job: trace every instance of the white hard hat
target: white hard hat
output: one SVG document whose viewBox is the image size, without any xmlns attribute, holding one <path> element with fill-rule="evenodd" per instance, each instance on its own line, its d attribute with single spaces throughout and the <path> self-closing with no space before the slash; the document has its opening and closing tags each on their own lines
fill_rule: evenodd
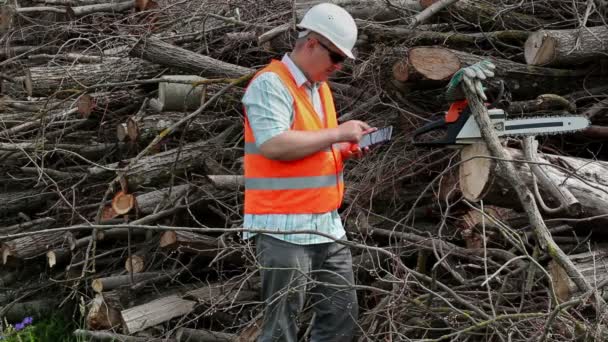
<svg viewBox="0 0 608 342">
<path fill-rule="evenodd" d="M 355 58 L 351 50 L 355 45 L 357 38 L 357 27 L 353 18 L 346 10 L 339 6 L 329 3 L 321 3 L 308 10 L 297 27 L 315 32 L 326 38 L 345 54 L 349 58 L 353 59 Z"/>
</svg>

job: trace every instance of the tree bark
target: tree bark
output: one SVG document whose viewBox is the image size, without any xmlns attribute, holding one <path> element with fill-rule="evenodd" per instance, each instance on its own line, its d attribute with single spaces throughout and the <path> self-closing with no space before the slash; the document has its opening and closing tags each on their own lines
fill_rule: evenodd
<svg viewBox="0 0 608 342">
<path fill-rule="evenodd" d="M 334 0 L 328 1 L 312 0 L 296 1 L 296 8 L 297 18 L 301 19 L 307 10 L 319 3 L 328 2 L 335 4 L 342 7 L 348 11 L 354 18 L 372 21 L 389 21 L 399 19 L 403 19 L 405 14 L 410 14 L 413 12 L 418 12 L 430 4 L 430 0 L 400 0 L 388 2 L 380 0 Z"/>
<path fill-rule="evenodd" d="M 109 291 L 131 283 L 131 274 L 126 275 L 112 276 L 111 277 L 101 278 L 94 279 L 91 284 L 92 289 L 97 293 L 101 293 L 105 291 Z M 147 272 L 141 273 L 133 274 L 133 282 L 136 282 L 154 278 L 162 275 L 165 273 L 157 272 Z"/>
<path fill-rule="evenodd" d="M 237 335 L 211 331 L 209 330 L 200 330 L 185 328 L 179 328 L 176 333 L 175 337 L 178 342 L 231 342 L 236 341 Z"/>
<path fill-rule="evenodd" d="M 162 248 L 167 248 L 192 251 L 202 255 L 210 256 L 214 256 L 218 254 L 219 246 L 218 240 L 215 238 L 192 232 L 184 231 L 166 231 L 161 235 L 159 245 Z"/>
<path fill-rule="evenodd" d="M 139 143 L 148 143 L 154 139 L 158 134 L 184 117 L 186 113 L 170 112 L 129 118 L 126 123 L 127 135 L 131 141 L 136 141 Z M 205 116 L 199 116 L 194 119 L 187 128 L 191 134 L 199 134 L 206 131 L 209 132 L 220 131 L 230 126 L 235 120 L 228 117 L 224 119 L 207 115 Z M 179 128 L 176 132 L 182 132 L 186 127 L 184 126 Z"/>
<path fill-rule="evenodd" d="M 526 63 L 532 65 L 566 65 L 579 64 L 595 60 L 599 58 L 604 58 L 608 53 L 608 27 L 604 26 L 586 27 L 580 29 L 562 30 L 543 30 L 532 33 L 525 43 L 524 52 Z"/>
<path fill-rule="evenodd" d="M 161 298 L 145 304 L 121 311 L 121 316 L 124 331 L 128 334 L 132 334 L 138 332 L 147 328 L 167 321 L 173 318 L 185 315 L 191 312 L 194 308 L 196 302 L 183 299 L 176 295 L 163 298 Z"/>
<path fill-rule="evenodd" d="M 87 313 L 86 319 L 87 327 L 94 330 L 108 330 L 117 328 L 121 326 L 120 311 L 105 301 L 103 294 L 97 293 L 91 304 Z"/>
<path fill-rule="evenodd" d="M 172 339 L 157 338 L 145 337 L 138 337 L 103 331 L 91 331 L 82 329 L 78 329 L 74 331 L 73 335 L 78 338 L 85 338 L 89 341 L 96 342 L 113 342 L 117 341 L 126 342 L 176 342 L 176 340 Z"/>
<path fill-rule="evenodd" d="M 47 200 L 55 197 L 55 194 L 48 192 L 41 192 L 37 190 L 28 190 L 26 191 L 12 191 L 0 192 L 0 210 L 0 217 L 6 217 L 9 215 L 22 211 L 27 213 L 37 209 L 45 204 Z"/>
<path fill-rule="evenodd" d="M 416 47 L 408 50 L 401 48 L 393 49 L 392 54 L 396 59 L 392 65 L 393 78 L 397 83 L 397 88 L 407 86 L 404 82 L 408 80 L 415 80 L 414 86 L 419 87 L 422 81 L 435 81 L 432 85 L 437 86 L 437 81 L 442 81 L 438 84 L 444 84 L 462 67 L 469 66 L 483 60 L 489 60 L 496 65 L 496 79 L 504 80 L 509 91 L 523 100 L 533 98 L 546 93 L 559 94 L 565 94 L 579 88 L 584 84 L 602 84 L 601 77 L 590 77 L 585 80 L 586 70 L 576 70 L 556 69 L 532 66 L 492 57 L 482 57 L 461 51 L 438 47 Z"/>
<path fill-rule="evenodd" d="M 4 242 L 0 245 L 0 249 L 2 250 L 2 258 L 3 264 L 6 264 L 9 257 L 20 259 L 26 259 L 35 257 L 40 255 L 44 255 L 51 247 L 63 245 L 73 245 L 74 241 L 71 233 L 54 232 L 52 233 L 42 233 L 35 235 L 26 236 L 12 240 Z"/>
<path fill-rule="evenodd" d="M 32 96 L 44 96 L 57 95 L 58 92 L 67 91 L 71 93 L 71 90 L 103 84 L 120 82 L 153 77 L 160 73 L 162 68 L 135 58 L 127 58 L 117 61 L 111 61 L 106 63 L 90 64 L 81 64 L 58 66 L 32 67 L 27 70 L 26 76 L 18 77 L 17 80 L 21 82 L 21 90 L 18 86 L 10 89 L 8 93 L 15 97 Z"/>
<path fill-rule="evenodd" d="M 500 2 L 496 1 L 466 0 L 461 0 L 449 6 L 441 15 L 448 20 L 456 20 L 466 24 L 475 26 L 481 28 L 485 31 L 502 30 L 529 30 L 543 27 L 546 23 L 538 17 L 516 12 L 512 9 L 506 9 Z M 430 0 L 430 4 L 439 0 Z"/>
<path fill-rule="evenodd" d="M 539 160 L 542 164 L 546 175 L 550 178 L 553 184 L 563 184 L 580 203 L 582 212 L 587 216 L 608 215 L 608 179 L 608 162 L 594 161 L 578 158 L 547 154 L 539 155 Z M 517 204 L 513 189 L 502 176 L 498 176 L 497 167 L 491 167 L 487 172 L 497 176 L 492 184 L 480 184 L 484 182 L 480 178 L 477 187 L 488 187 L 483 198 L 485 203 L 503 207 L 522 208 Z M 524 163 L 514 163 L 515 168 L 529 189 L 533 189 L 533 177 L 529 166 Z M 560 204 L 552 198 L 550 192 L 539 183 L 539 189 L 544 200 L 556 206 Z M 509 148 L 504 149 L 513 160 L 526 160 L 522 151 Z M 606 220 L 600 218 L 589 223 L 594 225 L 605 224 Z"/>
<path fill-rule="evenodd" d="M 237 78 L 253 72 L 251 69 L 220 61 L 170 44 L 156 38 L 150 37 L 132 42 L 132 48 L 130 51 L 130 56 L 138 58 L 142 58 L 151 62 L 173 68 L 181 69 L 199 74 L 206 78 L 221 77 Z"/>
<path fill-rule="evenodd" d="M 169 176 L 171 172 L 179 174 L 187 170 L 194 170 L 201 167 L 205 164 L 205 158 L 216 151 L 217 145 L 212 142 L 206 141 L 199 141 L 199 142 L 188 144 L 178 148 L 141 158 L 137 163 L 130 168 L 126 175 L 130 189 L 134 189 L 141 185 L 157 183 L 161 182 Z M 103 177 L 111 175 L 113 172 L 100 167 L 90 167 L 88 170 L 91 175 Z M 114 169 L 119 167 L 119 163 L 113 163 L 105 166 L 108 168 Z M 176 158 L 180 161 L 176 163 Z"/>
<path fill-rule="evenodd" d="M 57 221 L 51 217 L 45 217 L 10 226 L 4 227 L 0 227 L 0 234 L 11 234 L 28 231 L 44 230 Z"/>
<path fill-rule="evenodd" d="M 588 283 L 595 287 L 602 283 L 606 285 L 605 281 L 608 281 L 608 269 L 605 264 L 608 258 L 608 252 L 605 245 L 599 245 L 592 247 L 591 251 L 567 256 L 579 271 L 585 278 Z M 548 268 L 551 275 L 554 288 L 559 299 L 564 302 L 569 300 L 574 296 L 581 293 L 576 285 L 567 275 L 562 267 L 554 261 L 551 261 Z M 605 299 L 608 295 L 605 291 L 605 286 L 597 289 Z"/>
</svg>

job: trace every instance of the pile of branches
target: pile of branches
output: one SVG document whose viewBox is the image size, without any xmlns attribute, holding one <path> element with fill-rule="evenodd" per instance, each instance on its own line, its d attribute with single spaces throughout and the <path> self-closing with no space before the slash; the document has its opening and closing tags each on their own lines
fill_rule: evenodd
<svg viewBox="0 0 608 342">
<path fill-rule="evenodd" d="M 565 341 L 606 340 L 606 309 L 602 291 L 607 279 L 604 225 L 608 209 L 607 153 L 603 145 L 608 117 L 606 1 L 426 0 L 335 0 L 355 17 L 359 28 L 355 61 L 348 61 L 330 81 L 341 122 L 357 118 L 377 127 L 393 125 L 394 140 L 363 159 L 346 163 L 346 198 L 340 210 L 353 254 L 361 310 L 359 340 Z M 91 340 L 156 341 L 255 341 L 263 315 L 254 246 L 240 239 L 243 222 L 243 114 L 240 100 L 249 79 L 262 66 L 288 52 L 296 37 L 295 24 L 316 1 L 293 1 L 54 0 L 12 0 L 0 8 L 0 163 L 0 317 L 9 324 L 28 316 L 44 317 L 59 310 L 84 325 L 73 333 Z M 592 125 L 582 133 L 533 139 L 504 138 L 502 147 L 531 196 L 525 200 L 493 156 L 480 143 L 460 150 L 413 147 L 411 133 L 418 127 L 441 116 L 450 105 L 442 98 L 446 84 L 457 70 L 485 59 L 497 65 L 496 77 L 485 85 L 494 105 L 512 116 L 577 114 L 590 118 Z M 308 306 L 298 321 L 305 340 L 313 312 Z M 533 219 L 538 201 L 543 231 Z"/>
</svg>

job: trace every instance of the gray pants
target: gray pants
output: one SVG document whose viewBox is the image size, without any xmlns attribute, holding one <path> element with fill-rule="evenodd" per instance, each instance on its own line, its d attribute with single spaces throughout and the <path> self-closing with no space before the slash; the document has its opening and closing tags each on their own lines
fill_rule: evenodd
<svg viewBox="0 0 608 342">
<path fill-rule="evenodd" d="M 285 342 L 297 342 L 297 319 L 304 306 L 307 293 L 309 294 L 315 315 L 311 332 L 311 342 L 336 342 L 351 341 L 354 334 L 358 313 L 358 307 L 353 274 L 351 252 L 346 246 L 336 243 L 305 245 L 292 244 L 266 235 L 258 235 L 256 239 L 256 255 L 261 266 L 262 297 L 266 304 L 263 327 L 258 342 L 280 341 Z"/>
</svg>

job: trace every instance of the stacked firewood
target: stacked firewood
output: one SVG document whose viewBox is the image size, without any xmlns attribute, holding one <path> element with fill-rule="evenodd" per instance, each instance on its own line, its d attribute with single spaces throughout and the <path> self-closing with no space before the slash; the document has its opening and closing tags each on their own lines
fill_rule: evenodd
<svg viewBox="0 0 608 342">
<path fill-rule="evenodd" d="M 393 140 L 364 159 L 347 162 L 345 202 L 340 209 L 354 259 L 360 305 L 360 341 L 403 340 L 532 341 L 606 340 L 604 289 L 608 278 L 605 225 L 608 212 L 608 156 L 603 143 L 608 135 L 608 5 L 606 1 L 432 0 L 333 0 L 355 16 L 359 29 L 356 61 L 348 61 L 330 81 L 341 122 L 358 118 L 378 127 L 394 125 Z M 255 341 L 263 315 L 254 245 L 241 240 L 243 189 L 243 115 L 240 99 L 253 72 L 290 50 L 296 36 L 295 24 L 316 1 L 296 1 L 50 0 L 7 0 L 0 10 L 0 182 L 0 318 L 10 323 L 28 316 L 44 317 L 61 311 L 81 324 L 74 334 L 93 341 Z M 497 66 L 496 77 L 485 84 L 493 106 L 502 108 L 511 116 L 584 115 L 593 123 L 587 130 L 569 135 L 503 140 L 503 147 L 537 204 L 555 245 L 546 245 L 530 219 L 529 203 L 522 202 L 483 142 L 459 150 L 416 148 L 411 143 L 412 130 L 444 114 L 449 105 L 442 97 L 447 83 L 456 71 L 486 58 Z M 313 316 L 308 308 L 299 319 L 303 341 Z M 580 273 L 593 291 L 571 276 Z"/>
</svg>

